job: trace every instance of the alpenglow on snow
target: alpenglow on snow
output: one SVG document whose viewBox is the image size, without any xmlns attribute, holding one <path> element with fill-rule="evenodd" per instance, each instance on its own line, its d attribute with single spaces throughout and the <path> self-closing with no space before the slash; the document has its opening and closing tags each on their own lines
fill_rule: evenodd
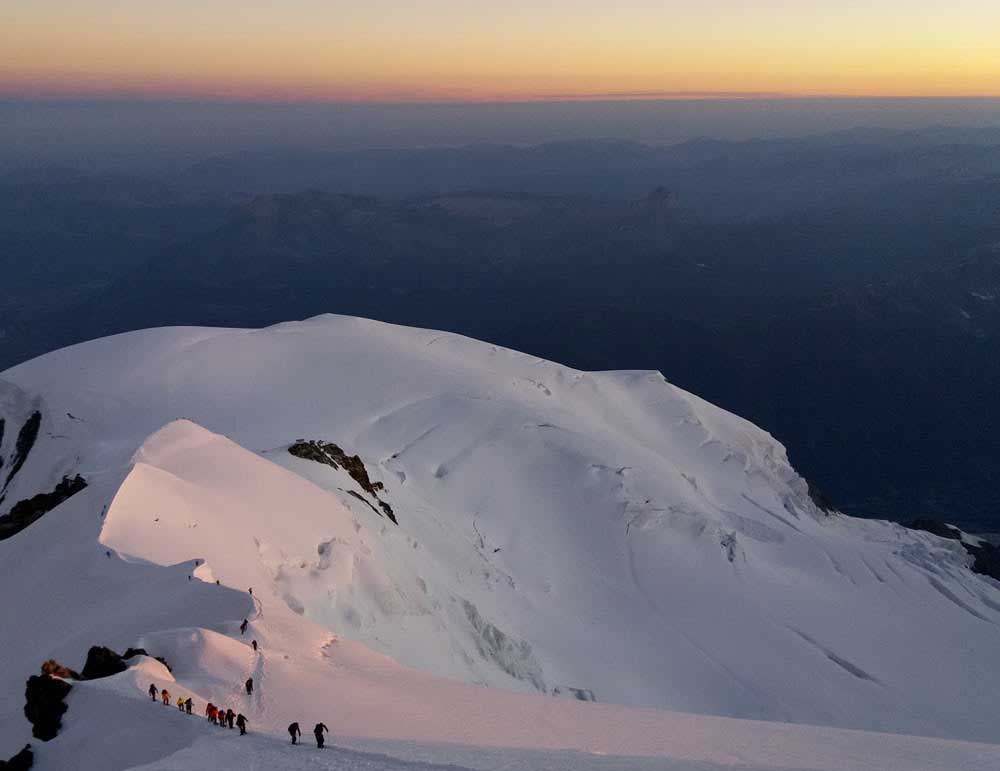
<svg viewBox="0 0 1000 771">
<path fill-rule="evenodd" d="M 1000 690 L 1000 592 L 996 581 L 973 571 L 969 537 L 945 538 L 882 521 L 859 520 L 817 507 L 779 442 L 759 428 L 669 384 L 659 372 L 583 372 L 460 336 L 345 317 L 325 316 L 258 330 L 164 328 L 123 334 L 59 350 L 0 373 L 0 602 L 5 614 L 0 657 L 0 757 L 10 756 L 31 738 L 23 712 L 25 682 L 47 659 L 80 671 L 91 647 L 138 651 L 111 677 L 72 678 L 56 738 L 34 744 L 38 768 L 385 768 L 411 762 L 469 767 L 666 768 L 996 768 L 1000 762 L 994 695 Z M 322 760 L 288 755 L 287 726 L 328 724 L 333 748 Z M 187 698 L 245 715 L 249 734 L 224 733 L 183 710 Z M 169 689 L 171 710 L 150 702 L 149 685 Z"/>
</svg>

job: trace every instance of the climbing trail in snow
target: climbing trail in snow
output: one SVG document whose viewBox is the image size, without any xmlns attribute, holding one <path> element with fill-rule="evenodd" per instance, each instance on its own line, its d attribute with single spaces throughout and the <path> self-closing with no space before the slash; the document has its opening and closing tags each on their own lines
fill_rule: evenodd
<svg viewBox="0 0 1000 771">
<path fill-rule="evenodd" d="M 774 437 L 647 372 L 585 373 L 457 336 L 333 316 L 261 330 L 162 329 L 131 333 L 59 351 L 2 373 L 50 422 L 17 476 L 18 497 L 28 497 L 77 469 L 101 469 L 88 486 L 11 539 L 0 542 L 0 606 L 18 623 L 5 626 L 0 671 L 0 748 L 23 740 L 23 681 L 46 657 L 72 662 L 93 643 L 144 647 L 172 663 L 173 674 L 149 662 L 105 683 L 75 686 L 64 734 L 45 748 L 52 769 L 82 766 L 114 771 L 159 761 L 180 750 L 189 767 L 227 767 L 211 752 L 195 762 L 202 738 L 231 746 L 238 741 L 176 721 L 162 738 L 127 719 L 151 679 L 227 707 L 245 706 L 253 733 L 281 738 L 289 722 L 328 724 L 337 738 L 437 747 L 432 762 L 448 757 L 440 747 L 463 744 L 500 753 L 576 751 L 582 759 L 618 754 L 682 763 L 843 771 L 861 757 L 870 769 L 997 768 L 995 748 L 961 741 L 1000 742 L 993 700 L 1000 687 L 1000 589 L 969 569 L 966 549 L 936 536 L 819 510 Z M 299 442 L 328 442 L 357 457 L 401 514 L 398 526 L 349 495 L 345 472 L 286 451 Z M 129 742 L 92 742 L 120 713 Z M 242 689 L 248 676 L 256 681 L 252 699 Z"/>
</svg>

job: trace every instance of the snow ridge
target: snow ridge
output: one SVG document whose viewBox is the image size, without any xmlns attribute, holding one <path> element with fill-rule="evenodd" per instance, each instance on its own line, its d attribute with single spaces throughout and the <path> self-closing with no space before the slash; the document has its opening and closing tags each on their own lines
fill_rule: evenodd
<svg viewBox="0 0 1000 771">
<path fill-rule="evenodd" d="M 10 458 L 12 426 L 41 411 L 39 438 L 10 488 L 19 496 L 37 493 L 69 473 L 86 475 L 88 487 L 0 546 L 0 604 L 24 621 L 4 647 L 0 691 L 0 747 L 20 740 L 19 685 L 47 657 L 73 664 L 90 645 L 140 646 L 172 663 L 172 676 L 146 661 L 111 679 L 82 684 L 71 693 L 66 733 L 45 749 L 52 763 L 82 752 L 103 768 L 172 768 L 218 742 L 184 721 L 148 758 L 133 748 L 105 756 L 84 740 L 89 704 L 128 713 L 153 678 L 202 703 L 240 705 L 255 733 L 279 737 L 291 719 L 336 722 L 335 732 L 356 742 L 443 742 L 533 751 L 565 750 L 669 758 L 671 762 L 793 767 L 813 748 L 809 768 L 861 768 L 854 745 L 893 768 L 932 768 L 930 757 L 987 769 L 997 750 L 954 740 L 1000 741 L 991 703 L 1000 682 L 1000 586 L 972 571 L 961 541 L 819 511 L 780 444 L 766 433 L 647 372 L 584 373 L 458 336 L 327 315 L 262 330 L 155 329 L 115 336 L 55 352 L 1 374 L 2 457 Z M 331 464 L 289 449 L 305 437 L 317 448 L 336 448 Z M 844 729 L 944 737 L 920 741 Z M 781 752 L 766 752 L 761 737 L 780 738 Z M 240 689 L 249 675 L 259 684 L 251 700 Z M 469 763 L 467 756 L 441 751 L 436 760 Z M 238 765 L 212 753 L 214 768 Z M 252 743 L 267 758 L 280 750 Z"/>
</svg>

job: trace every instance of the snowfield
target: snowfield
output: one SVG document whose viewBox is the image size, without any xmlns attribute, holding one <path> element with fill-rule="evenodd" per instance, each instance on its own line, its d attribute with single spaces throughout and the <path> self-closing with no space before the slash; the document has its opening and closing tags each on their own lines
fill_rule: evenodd
<svg viewBox="0 0 1000 771">
<path fill-rule="evenodd" d="M 0 374 L 0 515 L 78 473 L 88 485 L 0 545 L 0 757 L 10 756 L 31 737 L 22 713 L 24 682 L 48 658 L 79 670 L 91 645 L 144 648 L 171 666 L 138 656 L 125 673 L 73 685 L 59 737 L 34 744 L 40 769 L 442 769 L 994 769 L 1000 767 L 1000 726 L 994 705 L 1000 688 L 1000 585 L 971 571 L 962 544 L 885 522 L 863 521 L 818 510 L 777 440 L 649 372 L 585 373 L 459 336 L 328 315 L 261 330 L 167 328 L 123 334 L 53 352 Z M 239 711 L 249 718 L 250 737 L 211 726 L 200 715 L 207 701 Z M 195 700 L 197 717 L 149 701 L 149 682 Z M 309 730 L 319 720 L 331 727 L 333 748 L 317 752 Z M 289 747 L 284 728 L 294 720 L 303 726 L 305 747 Z"/>
</svg>

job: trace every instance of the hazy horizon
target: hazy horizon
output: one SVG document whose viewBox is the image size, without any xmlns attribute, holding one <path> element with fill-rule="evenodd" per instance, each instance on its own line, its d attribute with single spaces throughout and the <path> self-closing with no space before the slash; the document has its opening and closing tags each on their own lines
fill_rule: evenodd
<svg viewBox="0 0 1000 771">
<path fill-rule="evenodd" d="M 150 172 L 227 153 L 280 147 L 314 150 L 398 149 L 490 143 L 529 144 L 575 139 L 619 139 L 655 144 L 673 144 L 697 138 L 744 140 L 802 136 L 862 128 L 916 130 L 931 127 L 1000 128 L 1000 99 L 896 98 L 892 99 L 810 98 L 701 99 L 451 103 L 293 103 L 136 100 L 0 100 L 0 171 L 54 163 L 96 170 Z"/>
</svg>

